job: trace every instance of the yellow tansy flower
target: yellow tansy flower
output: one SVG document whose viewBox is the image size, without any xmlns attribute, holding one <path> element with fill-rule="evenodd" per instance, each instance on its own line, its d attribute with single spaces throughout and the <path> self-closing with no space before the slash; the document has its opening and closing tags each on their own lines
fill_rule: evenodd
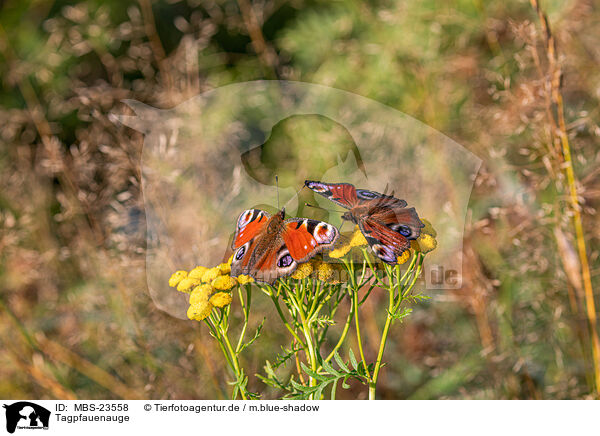
<svg viewBox="0 0 600 436">
<path fill-rule="evenodd" d="M 311 274 L 313 270 L 313 266 L 309 262 L 305 262 L 307 263 L 300 264 L 296 270 L 291 276 L 291 278 L 299 280 L 301 280 L 307 277 Z"/>
<path fill-rule="evenodd" d="M 224 274 L 229 274 L 231 270 L 231 265 L 228 263 L 222 263 L 217 266 L 223 275 Z"/>
<path fill-rule="evenodd" d="M 427 253 L 432 251 L 437 247 L 437 243 L 436 239 L 432 236 L 428 234 L 421 234 L 419 238 L 418 239 L 418 244 L 422 253 Z"/>
<path fill-rule="evenodd" d="M 242 275 L 238 275 L 236 278 L 239 284 L 243 285 L 249 283 L 251 283 L 255 281 L 254 278 L 248 275 L 246 275 L 240 274 Z"/>
<path fill-rule="evenodd" d="M 366 239 L 360 230 L 358 226 L 356 226 L 353 236 L 349 243 L 350 247 L 356 247 L 363 246 L 367 245 L 367 241 Z"/>
<path fill-rule="evenodd" d="M 209 302 L 204 302 L 192 305 L 188 308 L 187 315 L 189 319 L 199 321 L 203 320 L 210 315 L 213 305 Z"/>
<path fill-rule="evenodd" d="M 191 270 L 188 276 L 189 277 L 201 280 L 204 274 L 208 269 L 207 267 L 202 266 L 198 266 Z"/>
<path fill-rule="evenodd" d="M 231 266 L 233 258 L 233 253 L 229 258 L 227 262 L 226 261 L 227 265 Z"/>
<path fill-rule="evenodd" d="M 202 284 L 204 285 L 196 286 L 190 295 L 189 300 L 190 305 L 194 305 L 208 302 L 209 298 L 213 291 L 213 287 L 207 284 Z"/>
<path fill-rule="evenodd" d="M 411 255 L 411 254 L 410 250 L 405 250 L 397 259 L 397 263 L 401 265 L 407 262 Z"/>
<path fill-rule="evenodd" d="M 345 271 L 341 263 L 332 263 L 320 261 L 316 262 L 313 262 L 313 267 L 316 272 L 317 278 L 322 281 L 326 282 L 330 284 L 337 284 L 342 282 L 342 273 Z"/>
<path fill-rule="evenodd" d="M 179 284 L 181 280 L 187 277 L 188 275 L 187 271 L 181 270 L 179 270 L 172 274 L 172 275 L 169 280 L 169 286 L 171 287 L 175 287 Z"/>
<path fill-rule="evenodd" d="M 368 244 L 364 236 L 360 230 L 358 226 L 356 226 L 354 232 L 350 238 L 344 239 L 349 242 L 340 244 L 333 250 L 327 253 L 328 256 L 334 258 L 340 258 L 344 256 L 354 247 L 358 247 L 363 246 Z"/>
<path fill-rule="evenodd" d="M 318 279 L 322 281 L 327 281 L 332 278 L 335 272 L 331 264 L 327 263 L 320 263 L 316 269 Z"/>
<path fill-rule="evenodd" d="M 209 269 L 204 273 L 202 277 L 202 281 L 206 283 L 210 283 L 215 279 L 222 274 L 220 269 L 218 268 L 220 267 L 214 267 Z"/>
<path fill-rule="evenodd" d="M 222 290 L 228 290 L 235 286 L 238 282 L 233 278 L 228 275 L 224 275 L 218 277 L 212 281 L 212 285 L 215 289 Z"/>
<path fill-rule="evenodd" d="M 421 218 L 422 223 L 426 226 L 425 227 L 421 229 L 421 234 L 426 234 L 430 235 L 435 238 L 437 236 L 437 232 L 436 231 L 428 220 L 422 219 Z"/>
<path fill-rule="evenodd" d="M 352 247 L 348 244 L 339 247 L 327 253 L 329 257 L 336 258 L 340 258 L 344 256 L 349 252 Z"/>
<path fill-rule="evenodd" d="M 199 284 L 200 284 L 200 280 L 193 278 L 188 277 L 184 278 L 179 282 L 177 286 L 177 290 L 181 292 L 190 292 L 192 288 Z"/>
<path fill-rule="evenodd" d="M 215 294 L 210 298 L 209 303 L 211 304 L 215 307 L 222 307 L 226 306 L 230 304 L 232 300 L 232 296 L 228 293 L 224 292 L 219 292 Z"/>
</svg>

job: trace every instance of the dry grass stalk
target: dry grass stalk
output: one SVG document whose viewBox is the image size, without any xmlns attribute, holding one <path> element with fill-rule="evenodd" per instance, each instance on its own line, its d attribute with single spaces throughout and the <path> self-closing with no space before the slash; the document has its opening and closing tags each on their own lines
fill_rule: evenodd
<svg viewBox="0 0 600 436">
<path fill-rule="evenodd" d="M 14 359 L 13 361 L 24 373 L 28 373 L 36 382 L 39 385 L 50 392 L 53 398 L 68 400 L 75 400 L 79 398 L 70 390 L 58 382 L 50 371 L 48 371 L 44 364 L 43 359 L 40 355 L 33 355 L 33 364 L 30 364 L 21 360 L 17 355 L 14 355 Z"/>
<path fill-rule="evenodd" d="M 537 0 L 530 0 L 533 7 L 536 11 L 545 37 L 545 44 L 549 73 L 546 78 L 550 91 L 550 96 L 555 107 L 558 122 L 555 121 L 551 111 L 548 111 L 548 116 L 552 126 L 559 126 L 552 133 L 552 137 L 560 142 L 561 154 L 564 161 L 563 166 L 568 186 L 579 259 L 581 266 L 581 274 L 585 295 L 585 302 L 591 337 L 596 393 L 600 396 L 600 342 L 597 330 L 597 321 L 593 290 L 581 214 L 581 208 L 577 194 L 577 181 L 574 173 L 570 147 L 566 127 L 563 100 L 561 92 L 562 78 L 562 72 L 557 56 L 556 43 L 546 16 L 542 10 Z"/>
<path fill-rule="evenodd" d="M 77 354 L 57 343 L 48 339 L 43 334 L 35 335 L 40 349 L 53 360 L 63 363 L 79 372 L 107 389 L 122 399 L 129 399 L 144 398 L 143 394 L 127 386 L 110 374 Z"/>
</svg>

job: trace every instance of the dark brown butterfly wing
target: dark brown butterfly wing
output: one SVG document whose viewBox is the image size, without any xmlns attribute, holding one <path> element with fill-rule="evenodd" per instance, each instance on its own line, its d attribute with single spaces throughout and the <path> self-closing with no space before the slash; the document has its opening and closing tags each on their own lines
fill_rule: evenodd
<svg viewBox="0 0 600 436">
<path fill-rule="evenodd" d="M 353 184 L 343 183 L 327 183 L 305 180 L 305 186 L 341 206 L 348 209 L 352 209 L 356 207 L 365 206 L 375 207 L 378 204 L 385 204 L 390 207 L 397 207 L 399 208 L 406 207 L 406 202 L 389 195 L 382 194 L 377 192 L 364 189 L 356 189 Z"/>
<path fill-rule="evenodd" d="M 389 207 L 385 204 L 379 204 L 378 206 L 370 210 L 368 215 L 371 219 L 388 227 L 392 231 L 398 233 L 402 236 L 410 240 L 417 239 L 420 235 L 421 229 L 424 225 L 419 218 L 415 208 L 393 207 Z"/>
<path fill-rule="evenodd" d="M 359 227 L 370 247 L 376 256 L 388 264 L 396 264 L 398 258 L 404 251 L 410 247 L 410 243 L 408 239 L 401 235 L 391 230 L 386 226 L 368 217 L 363 220 L 359 221 Z"/>
<path fill-rule="evenodd" d="M 420 220 L 414 208 L 389 207 L 383 202 L 378 204 L 373 208 L 369 212 L 365 217 L 359 220 L 359 227 L 376 256 L 389 264 L 396 264 L 399 256 L 410 247 L 410 241 L 419 237 L 421 228 L 425 226 Z M 391 204 L 398 204 L 394 202 Z"/>
<path fill-rule="evenodd" d="M 306 180 L 305 186 L 317 193 L 350 210 L 351 211 L 341 218 L 356 222 L 374 252 L 379 258 L 388 263 L 393 264 L 397 263 L 397 257 L 410 247 L 410 240 L 418 238 L 423 224 L 420 220 L 414 208 L 406 208 L 406 201 L 384 194 L 364 189 L 359 189 L 350 184 L 344 183 L 325 183 Z"/>
<path fill-rule="evenodd" d="M 327 198 L 337 204 L 347 209 L 351 209 L 358 205 L 358 200 L 355 187 L 353 185 L 345 183 L 335 183 L 329 184 L 316 181 L 305 180 L 305 186 L 317 193 Z"/>
</svg>

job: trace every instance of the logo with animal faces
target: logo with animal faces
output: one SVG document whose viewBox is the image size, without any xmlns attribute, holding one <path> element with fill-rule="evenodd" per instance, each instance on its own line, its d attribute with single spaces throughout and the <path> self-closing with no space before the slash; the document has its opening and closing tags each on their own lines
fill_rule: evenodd
<svg viewBox="0 0 600 436">
<path fill-rule="evenodd" d="M 8 405 L 4 404 L 6 419 L 6 428 L 7 432 L 12 434 L 17 430 L 29 430 L 42 429 L 47 430 L 49 427 L 49 423 L 51 412 L 45 408 L 34 403 L 25 401 L 21 401 Z"/>
</svg>

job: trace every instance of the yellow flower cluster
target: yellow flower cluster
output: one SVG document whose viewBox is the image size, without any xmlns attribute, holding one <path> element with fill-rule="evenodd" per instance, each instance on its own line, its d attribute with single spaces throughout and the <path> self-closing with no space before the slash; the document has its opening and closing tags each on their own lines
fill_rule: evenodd
<svg viewBox="0 0 600 436">
<path fill-rule="evenodd" d="M 322 259 L 314 258 L 307 262 L 299 265 L 295 272 L 290 277 L 294 279 L 301 280 L 310 276 L 313 275 L 320 280 L 332 284 L 340 283 L 340 272 L 343 270 L 341 264 L 337 263 L 325 263 Z"/>
<path fill-rule="evenodd" d="M 411 255 L 411 251 L 407 249 L 397 258 L 397 262 L 400 266 L 401 265 L 407 262 Z"/>
<path fill-rule="evenodd" d="M 339 245 L 337 248 L 329 252 L 327 256 L 334 258 L 340 258 L 346 255 L 351 249 L 355 247 L 366 246 L 367 242 L 364 236 L 360 230 L 358 226 L 356 226 L 354 232 L 350 238 L 345 238 L 347 239 L 347 243 Z"/>
<path fill-rule="evenodd" d="M 419 251 L 424 254 L 428 253 L 434 250 L 437 246 L 437 241 L 436 239 L 437 233 L 429 221 L 422 219 L 423 224 L 425 224 L 425 227 L 421 229 L 420 237 L 415 240 L 411 241 L 411 248 L 416 251 Z"/>
<path fill-rule="evenodd" d="M 255 280 L 248 276 L 241 275 L 236 278 L 230 277 L 232 257 L 227 262 L 220 264 L 213 268 L 209 268 L 202 266 L 198 266 L 189 272 L 182 270 L 177 271 L 169 278 L 169 286 L 176 287 L 178 291 L 190 294 L 189 299 L 190 306 L 187 312 L 188 318 L 199 321 L 204 319 L 209 316 L 214 307 L 224 307 L 232 303 L 232 297 L 229 291 L 238 284 L 245 284 L 253 282 Z"/>
<path fill-rule="evenodd" d="M 299 265 L 296 270 L 290 277 L 297 280 L 301 280 L 311 275 L 313 271 L 313 267 L 311 263 L 312 262 L 306 262 Z"/>
</svg>

